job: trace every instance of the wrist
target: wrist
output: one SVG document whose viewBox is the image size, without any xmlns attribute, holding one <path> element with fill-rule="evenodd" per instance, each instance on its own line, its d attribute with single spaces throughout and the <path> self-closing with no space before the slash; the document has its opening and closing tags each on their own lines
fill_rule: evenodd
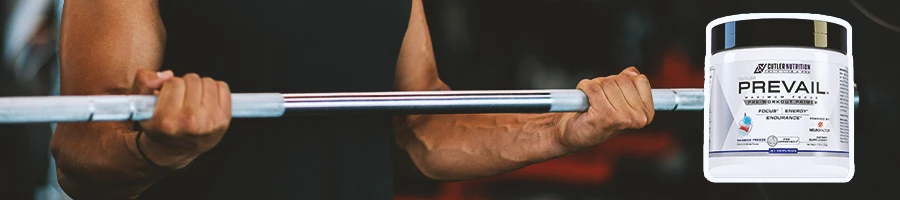
<svg viewBox="0 0 900 200">
<path fill-rule="evenodd" d="M 570 142 L 568 142 L 570 137 L 568 133 L 569 129 L 569 125 L 578 113 L 561 113 L 555 128 L 556 134 L 555 140 L 555 144 L 563 151 L 564 155 L 568 155 L 577 151 L 577 148 Z"/>
<path fill-rule="evenodd" d="M 196 156 L 188 154 L 183 151 L 166 144 L 160 142 L 149 137 L 147 133 L 139 133 L 137 140 L 137 146 L 148 165 L 160 167 L 173 170 L 182 169 L 190 165 Z"/>
</svg>

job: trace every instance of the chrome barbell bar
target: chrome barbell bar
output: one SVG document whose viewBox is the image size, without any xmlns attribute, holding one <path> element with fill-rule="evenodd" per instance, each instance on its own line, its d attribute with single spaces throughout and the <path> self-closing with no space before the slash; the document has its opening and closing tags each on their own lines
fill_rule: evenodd
<svg viewBox="0 0 900 200">
<path fill-rule="evenodd" d="M 436 91 L 392 92 L 323 93 L 290 94 L 270 93 L 232 93 L 232 117 L 237 118 L 254 118 L 281 117 L 285 112 L 315 115 L 340 114 L 450 114 L 473 113 L 535 113 L 558 112 L 579 112 L 586 111 L 589 105 L 586 95 L 581 90 L 509 90 L 487 91 Z M 96 96 L 54 96 L 32 97 L 10 97 L 0 98 L 0 123 L 88 122 L 93 121 L 138 121 L 151 119 L 156 101 L 156 97 L 151 95 L 98 95 Z M 652 89 L 655 111 L 691 111 L 702 110 L 704 106 L 704 90 L 699 88 L 688 88 L 684 89 Z M 858 105 L 858 96 L 854 90 L 854 105 Z"/>
</svg>

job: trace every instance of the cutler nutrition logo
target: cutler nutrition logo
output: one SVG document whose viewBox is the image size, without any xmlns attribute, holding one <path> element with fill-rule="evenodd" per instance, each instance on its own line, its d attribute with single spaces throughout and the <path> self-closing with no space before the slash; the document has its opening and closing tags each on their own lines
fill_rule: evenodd
<svg viewBox="0 0 900 200">
<path fill-rule="evenodd" d="M 754 71 L 754 74 L 810 74 L 811 68 L 811 64 L 799 63 L 759 63 Z"/>
</svg>

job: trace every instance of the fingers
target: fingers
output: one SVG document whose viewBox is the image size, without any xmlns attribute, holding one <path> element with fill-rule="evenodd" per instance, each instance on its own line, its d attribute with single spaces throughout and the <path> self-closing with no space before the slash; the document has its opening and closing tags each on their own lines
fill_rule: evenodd
<svg viewBox="0 0 900 200">
<path fill-rule="evenodd" d="M 215 146 L 226 132 L 231 120 L 231 96 L 230 91 L 225 83 L 211 78 L 201 78 L 196 74 L 191 73 L 181 77 L 172 77 L 163 83 L 158 95 L 153 116 L 150 120 L 140 121 L 143 132 L 147 134 L 147 138 L 160 145 L 156 146 L 158 155 L 156 159 L 162 161 L 163 166 L 183 166 L 190 162 L 199 155 Z M 166 72 L 156 77 L 167 76 L 172 72 Z M 151 152 L 155 147 L 148 146 Z M 229 106 L 221 106 L 225 103 Z"/>
<path fill-rule="evenodd" d="M 619 75 L 624 75 L 629 77 L 633 76 L 637 76 L 641 74 L 640 73 L 635 66 L 631 66 L 622 71 Z"/>
<path fill-rule="evenodd" d="M 181 78 L 172 78 L 163 85 L 158 98 L 157 106 L 157 110 L 160 108 L 179 109 L 183 106 L 183 102 L 185 93 L 185 81 Z"/>
<path fill-rule="evenodd" d="M 133 86 L 132 94 L 151 94 L 155 91 L 162 87 L 163 83 L 174 77 L 172 71 L 155 72 L 148 70 L 144 69 L 140 69 L 136 74 L 134 81 Z"/>
<path fill-rule="evenodd" d="M 184 103 L 185 107 L 198 107 L 202 104 L 203 90 L 203 86 L 202 81 L 198 74 L 190 73 L 183 77 L 185 85 Z"/>
<path fill-rule="evenodd" d="M 169 79 L 173 78 L 174 76 L 173 72 L 171 70 L 167 70 L 162 72 L 157 72 L 156 74 L 159 79 L 160 83 L 159 81 L 160 84 Z"/>
<path fill-rule="evenodd" d="M 626 112 L 631 110 L 630 106 L 627 102 L 620 86 L 616 82 L 616 76 L 609 76 L 611 77 L 599 78 L 594 79 L 594 81 L 601 85 L 604 93 L 612 106 L 614 107 L 616 111 L 621 111 Z"/>
<path fill-rule="evenodd" d="M 583 79 L 585 80 L 580 81 L 576 88 L 585 92 L 588 98 L 589 104 L 590 102 L 590 107 L 599 110 L 614 110 L 613 106 L 611 105 L 602 88 L 601 85 L 593 80 Z"/>
<path fill-rule="evenodd" d="M 634 91 L 629 87 L 623 90 L 630 105 L 634 108 L 645 113 L 646 121 L 644 124 L 649 124 L 652 120 L 655 113 L 653 102 L 651 89 L 649 81 L 646 76 L 639 72 L 636 67 L 632 66 L 623 70 L 620 74 L 621 75 L 628 77 L 617 82 L 621 85 L 627 85 L 630 83 L 634 87 Z"/>
<path fill-rule="evenodd" d="M 231 102 L 232 98 L 231 97 L 231 92 L 229 87 L 225 82 L 219 81 L 217 82 L 218 88 L 218 95 L 219 105 L 223 110 L 230 118 L 231 114 L 232 104 Z"/>
<path fill-rule="evenodd" d="M 639 92 L 631 78 L 627 76 L 619 76 L 614 79 L 618 85 L 624 96 L 627 103 L 632 109 L 629 111 L 639 112 L 643 115 L 633 115 L 638 123 L 643 123 L 649 120 L 647 118 L 649 114 Z"/>
<path fill-rule="evenodd" d="M 588 96 L 591 108 L 599 111 L 596 116 L 603 119 L 593 119 L 602 121 L 602 128 L 609 128 L 618 130 L 625 129 L 637 129 L 642 128 L 651 122 L 654 114 L 650 84 L 645 75 L 642 75 L 635 67 L 629 67 L 619 74 L 606 77 L 596 78 L 592 80 L 584 80 L 580 83 L 578 88 L 584 91 Z"/>
<path fill-rule="evenodd" d="M 219 98 L 218 85 L 214 79 L 206 77 L 201 79 L 203 92 L 202 96 L 201 105 L 206 108 L 210 109 L 219 110 L 220 107 L 219 102 Z"/>
<path fill-rule="evenodd" d="M 630 77 L 631 80 L 635 87 L 646 110 L 648 120 L 647 121 L 648 125 L 652 121 L 655 115 L 655 111 L 653 101 L 651 86 L 648 79 L 645 75 L 641 74 L 641 75 Z"/>
<path fill-rule="evenodd" d="M 164 83 L 159 93 L 157 103 L 157 107 L 163 107 L 167 109 L 188 109 L 187 112 L 202 112 L 210 111 L 219 115 L 224 109 L 230 117 L 231 105 L 231 95 L 230 90 L 227 84 L 221 81 L 217 81 L 209 77 L 201 78 L 196 74 L 190 73 L 181 78 L 175 77 Z"/>
</svg>

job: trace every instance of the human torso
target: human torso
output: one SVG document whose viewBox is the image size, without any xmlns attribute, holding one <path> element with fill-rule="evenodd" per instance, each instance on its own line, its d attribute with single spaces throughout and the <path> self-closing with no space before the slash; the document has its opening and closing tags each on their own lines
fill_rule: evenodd
<svg viewBox="0 0 900 200">
<path fill-rule="evenodd" d="M 328 1 L 324 0 L 292 1 L 260 0 L 250 1 L 228 0 L 202 0 L 188 1 L 160 0 L 160 10 L 167 32 L 167 40 L 163 69 L 171 69 L 178 74 L 193 72 L 227 82 L 234 93 L 268 92 L 291 93 L 328 92 L 389 91 L 393 88 L 393 77 L 398 54 L 409 18 L 410 2 L 402 0 L 382 1 Z M 170 176 L 151 187 L 142 197 L 148 199 L 387 199 L 392 195 L 391 162 L 392 129 L 390 116 L 289 116 L 279 118 L 259 119 L 234 119 L 225 137 L 217 147 L 200 158 L 186 171 Z"/>
</svg>

